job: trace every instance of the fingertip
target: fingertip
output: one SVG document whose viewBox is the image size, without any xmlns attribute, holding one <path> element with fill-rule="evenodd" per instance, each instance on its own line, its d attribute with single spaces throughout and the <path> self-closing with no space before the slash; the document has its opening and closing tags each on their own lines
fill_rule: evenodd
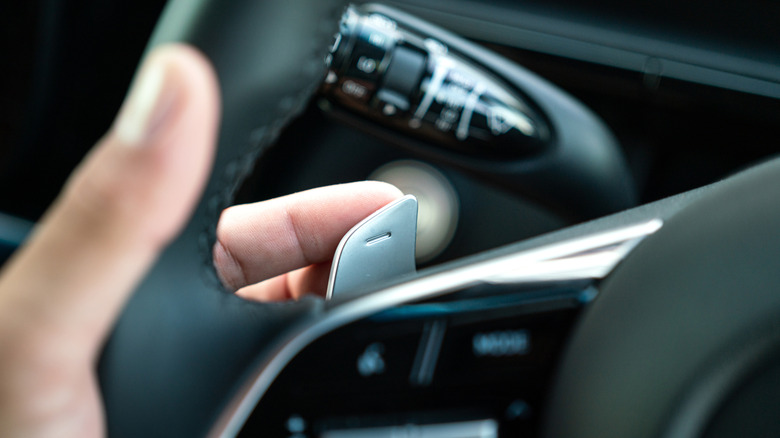
<svg viewBox="0 0 780 438">
<path fill-rule="evenodd" d="M 235 291 L 243 285 L 248 284 L 243 272 L 243 269 L 238 261 L 232 255 L 225 245 L 224 246 L 218 237 L 212 251 L 213 262 L 218 276 L 222 284 L 230 291 Z"/>
<path fill-rule="evenodd" d="M 381 196 L 385 197 L 389 200 L 394 200 L 403 196 L 404 194 L 401 190 L 394 185 L 383 181 L 367 180 L 357 184 L 362 184 L 368 189 L 377 194 L 377 196 Z"/>
<path fill-rule="evenodd" d="M 188 109 L 200 113 L 206 111 L 215 122 L 221 113 L 220 87 L 217 74 L 211 62 L 206 55 L 194 46 L 177 43 L 169 43 L 158 47 L 151 52 L 150 56 L 157 56 L 165 58 L 172 66 L 177 80 L 183 84 L 201 100 L 197 102 L 184 102 L 188 104 L 201 104 L 198 106 L 186 105 Z"/>
<path fill-rule="evenodd" d="M 130 229 L 145 235 L 158 246 L 165 244 L 176 235 L 195 203 L 206 181 L 214 153 L 220 110 L 219 86 L 214 69 L 204 55 L 195 48 L 178 43 L 162 45 L 152 50 L 144 60 L 113 126 L 69 184 L 70 198 L 78 198 L 76 203 L 89 204 L 87 210 L 100 211 L 107 222 L 116 222 L 118 217 L 125 217 L 137 225 Z"/>
<path fill-rule="evenodd" d="M 215 119 L 219 109 L 218 85 L 215 73 L 210 63 L 201 52 L 192 47 L 181 44 L 166 44 L 153 49 L 144 60 L 135 77 L 129 91 L 109 134 L 118 144 L 126 146 L 148 146 L 158 143 L 154 141 L 156 135 L 163 135 L 189 114 L 195 106 L 198 110 L 198 118 Z"/>
<path fill-rule="evenodd" d="M 214 71 L 204 56 L 192 48 L 176 44 L 161 47 L 152 51 L 144 62 L 114 125 L 70 178 L 65 188 L 3 277 L 5 285 L 20 285 L 12 296 L 5 298 L 23 301 L 30 312 L 29 325 L 47 321 L 64 333 L 87 326 L 94 329 L 90 335 L 90 346 L 97 347 L 125 300 L 164 246 L 176 236 L 187 220 L 207 179 L 214 150 L 219 110 L 219 92 Z"/>
<path fill-rule="evenodd" d="M 231 207 L 223 212 L 217 227 L 217 239 L 223 248 L 215 247 L 214 266 L 226 287 L 234 289 L 249 285 L 312 264 L 320 264 L 331 259 L 341 238 L 357 223 L 377 210 L 404 195 L 399 189 L 388 183 L 376 181 L 362 181 L 318 188 L 262 202 Z M 317 270 L 321 275 L 301 277 L 311 282 L 299 285 L 299 281 L 292 281 L 293 298 L 299 292 L 324 292 L 329 266 Z M 229 259 L 227 253 L 233 254 Z"/>
</svg>

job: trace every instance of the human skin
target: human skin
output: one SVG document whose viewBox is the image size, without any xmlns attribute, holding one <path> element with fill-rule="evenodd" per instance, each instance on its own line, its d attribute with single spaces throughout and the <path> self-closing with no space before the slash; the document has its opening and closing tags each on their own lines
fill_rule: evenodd
<svg viewBox="0 0 780 438">
<path fill-rule="evenodd" d="M 116 121 L 73 174 L 27 242 L 0 271 L 0 434 L 4 437 L 94 437 L 105 435 L 103 408 L 95 372 L 100 349 L 129 296 L 161 252 L 183 227 L 203 188 L 211 166 L 219 117 L 219 90 L 213 70 L 206 59 L 194 49 L 179 44 L 158 48 L 147 57 Z M 264 300 L 294 299 L 306 293 L 324 293 L 329 261 L 341 237 L 357 222 L 402 194 L 395 187 L 377 182 L 363 182 L 316 189 L 264 202 L 232 207 L 223 212 L 218 228 L 213 263 L 224 284 L 245 298 Z"/>
</svg>

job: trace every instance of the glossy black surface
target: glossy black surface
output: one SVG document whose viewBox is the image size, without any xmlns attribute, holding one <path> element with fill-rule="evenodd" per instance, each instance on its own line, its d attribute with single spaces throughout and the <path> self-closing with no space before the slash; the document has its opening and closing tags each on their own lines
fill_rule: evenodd
<svg viewBox="0 0 780 438">
<path fill-rule="evenodd" d="M 478 66 L 478 60 L 465 59 L 440 41 L 405 28 L 390 17 L 353 8 L 344 19 L 340 38 L 334 52 L 329 75 L 323 88 L 324 94 L 336 102 L 395 130 L 428 141 L 431 147 L 447 149 L 479 158 L 502 159 L 529 156 L 543 151 L 553 134 L 544 118 L 516 90 Z"/>
<path fill-rule="evenodd" d="M 550 376 L 560 349 L 581 306 L 592 296 L 589 285 L 575 284 L 538 289 L 503 286 L 479 287 L 455 300 L 447 298 L 392 308 L 329 333 L 308 346 L 289 363 L 258 404 L 239 436 L 282 436 L 289 431 L 290 418 L 307 424 L 302 436 L 313 437 L 329 430 L 439 423 L 483 419 L 495 419 L 503 437 L 536 432 Z"/>
</svg>

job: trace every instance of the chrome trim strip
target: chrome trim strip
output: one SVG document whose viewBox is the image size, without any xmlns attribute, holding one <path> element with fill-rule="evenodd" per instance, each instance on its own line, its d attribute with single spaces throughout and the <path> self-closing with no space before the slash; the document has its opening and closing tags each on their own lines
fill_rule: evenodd
<svg viewBox="0 0 780 438">
<path fill-rule="evenodd" d="M 368 294 L 329 309 L 321 318 L 291 337 L 271 359 L 258 369 L 253 380 L 242 388 L 227 407 L 211 432 L 209 437 L 231 437 L 237 435 L 260 399 L 286 365 L 310 343 L 333 330 L 382 310 L 408 302 L 435 297 L 481 283 L 517 284 L 530 282 L 587 279 L 600 279 L 608 275 L 621 260 L 645 238 L 660 229 L 663 223 L 661 219 L 654 219 L 646 222 L 497 257 L 454 269 L 424 276 Z"/>
<path fill-rule="evenodd" d="M 471 91 L 467 98 L 462 111 L 459 123 L 456 129 L 456 138 L 459 140 L 464 141 L 468 139 L 472 116 L 475 108 L 486 87 L 480 81 Z"/>
<path fill-rule="evenodd" d="M 440 318 L 432 321 L 427 322 L 423 328 L 423 332 L 409 377 L 410 384 L 417 386 L 428 386 L 432 380 L 441 347 L 447 328 L 446 322 Z"/>
<path fill-rule="evenodd" d="M 647 222 L 638 226 L 616 231 L 612 235 L 615 240 L 621 240 L 616 243 L 609 243 L 598 248 L 596 238 L 590 240 L 594 245 L 591 249 L 562 257 L 541 258 L 533 263 L 525 265 L 485 278 L 485 282 L 500 284 L 511 284 L 529 282 L 560 281 L 575 279 L 597 279 L 604 278 L 646 236 L 655 232 L 661 227 L 661 220 Z"/>
<path fill-rule="evenodd" d="M 429 88 L 427 88 L 419 105 L 412 118 L 409 122 L 411 127 L 415 128 L 421 126 L 421 121 L 426 114 L 436 95 L 439 91 L 444 81 L 445 76 L 452 66 L 448 58 L 442 57 L 437 59 L 435 68 L 431 78 Z"/>
<path fill-rule="evenodd" d="M 498 438 L 498 423 L 492 419 L 445 423 L 424 424 L 420 425 L 416 424 L 369 428 L 346 429 L 327 431 L 321 435 L 321 438 L 395 438 L 408 437 L 431 438 L 451 438 L 455 437 L 464 438 Z"/>
</svg>

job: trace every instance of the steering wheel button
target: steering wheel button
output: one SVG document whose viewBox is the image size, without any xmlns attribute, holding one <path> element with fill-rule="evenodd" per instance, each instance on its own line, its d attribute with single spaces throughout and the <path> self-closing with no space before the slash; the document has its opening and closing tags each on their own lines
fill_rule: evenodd
<svg viewBox="0 0 780 438">
<path fill-rule="evenodd" d="M 528 330 L 518 329 L 513 330 L 495 331 L 483 333 L 477 333 L 472 336 L 472 352 L 475 357 L 509 357 L 514 356 L 518 357 L 526 355 L 529 351 L 530 347 L 530 338 Z"/>
<path fill-rule="evenodd" d="M 525 316 L 518 316 L 476 322 L 472 320 L 464 323 L 453 321 L 445 337 L 441 352 L 440 365 L 437 369 L 437 383 L 443 385 L 482 384 L 492 382 L 499 382 L 529 385 L 537 384 L 540 377 L 545 376 L 568 330 L 574 311 L 568 309 Z"/>
<path fill-rule="evenodd" d="M 371 97 L 375 88 L 371 82 L 361 81 L 351 79 L 347 79 L 340 84 L 339 93 L 351 100 L 362 102 L 367 102 Z"/>
<path fill-rule="evenodd" d="M 348 60 L 344 76 L 349 77 L 358 78 L 372 81 L 374 83 L 378 82 L 382 73 L 385 68 L 385 59 L 395 43 L 395 37 L 381 29 L 378 29 L 372 26 L 364 24 L 361 28 L 356 37 L 354 46 L 349 53 L 345 53 Z"/>
<path fill-rule="evenodd" d="M 379 323 L 367 320 L 331 333 L 311 345 L 298 356 L 288 367 L 284 374 L 292 377 L 287 381 L 282 377 L 280 383 L 291 396 L 312 397 L 324 397 L 334 393 L 373 391 L 399 391 L 409 387 L 409 376 L 413 369 L 423 333 L 423 324 L 418 321 L 400 321 Z"/>
<path fill-rule="evenodd" d="M 379 81 L 383 66 L 384 53 L 354 53 L 350 61 L 344 76 L 351 78 L 355 78 L 369 81 L 375 84 Z"/>
</svg>

